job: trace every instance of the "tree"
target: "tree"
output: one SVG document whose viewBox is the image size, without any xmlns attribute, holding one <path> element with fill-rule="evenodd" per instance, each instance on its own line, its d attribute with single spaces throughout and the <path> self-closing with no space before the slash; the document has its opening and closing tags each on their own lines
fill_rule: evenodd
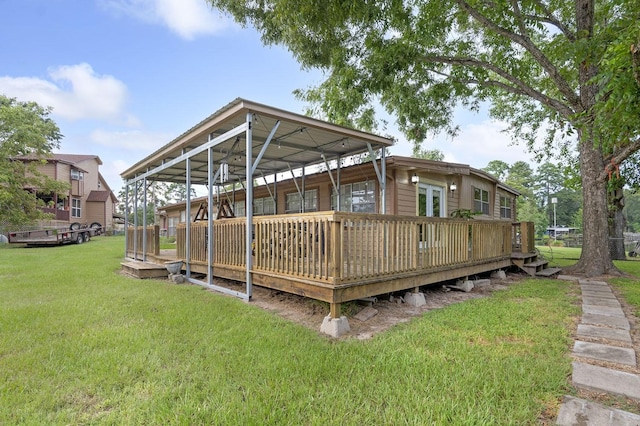
<svg viewBox="0 0 640 426">
<path fill-rule="evenodd" d="M 437 149 L 430 149 L 432 150 L 424 149 L 415 149 L 418 147 L 414 147 L 414 150 L 412 156 L 414 158 L 424 159 L 436 161 L 444 161 L 444 153 Z"/>
<path fill-rule="evenodd" d="M 58 148 L 62 136 L 55 122 L 49 118 L 51 108 L 44 108 L 33 102 L 19 102 L 15 99 L 0 95 L 0 225 L 6 227 L 17 227 L 34 224 L 36 220 L 48 217 L 38 207 L 45 207 L 36 195 L 36 191 L 43 193 L 56 193 L 62 196 L 69 186 L 49 178 L 37 171 L 37 164 L 44 162 L 53 149 Z M 22 161 L 27 158 L 31 161 Z"/>
<path fill-rule="evenodd" d="M 488 163 L 486 167 L 481 169 L 491 174 L 499 180 L 504 181 L 508 174 L 510 166 L 505 162 L 501 160 L 493 160 Z"/>
<path fill-rule="evenodd" d="M 634 71 L 634 47 L 638 36 L 640 0 L 576 0 L 572 1 L 516 0 L 501 2 L 482 0 L 405 1 L 279 0 L 208 0 L 212 5 L 230 13 L 239 23 L 255 25 L 265 44 L 284 44 L 305 68 L 318 67 L 328 75 L 319 86 L 306 91 L 306 99 L 317 103 L 328 119 L 351 116 L 360 111 L 368 113 L 377 101 L 395 115 L 400 129 L 413 143 L 421 143 L 429 133 L 444 131 L 455 136 L 457 128 L 452 121 L 454 108 L 460 105 L 477 110 L 482 102 L 490 101 L 492 117 L 509 122 L 512 134 L 538 153 L 550 152 L 558 145 L 565 149 L 576 142 L 584 203 L 584 240 L 582 254 L 575 270 L 591 276 L 616 271 L 608 250 L 607 204 L 607 165 L 618 165 L 640 148 L 637 115 L 640 103 Z M 546 144 L 541 147 L 536 144 L 538 135 L 544 135 Z M 620 100 L 627 101 L 622 107 L 617 106 Z"/>
</svg>

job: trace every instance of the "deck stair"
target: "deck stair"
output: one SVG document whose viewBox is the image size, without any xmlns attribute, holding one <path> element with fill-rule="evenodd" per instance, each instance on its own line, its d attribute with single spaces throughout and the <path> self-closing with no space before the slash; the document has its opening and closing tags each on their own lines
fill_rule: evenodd
<svg viewBox="0 0 640 426">
<path fill-rule="evenodd" d="M 548 266 L 548 261 L 539 258 L 539 254 L 535 253 L 526 253 L 516 252 L 511 254 L 512 263 L 531 276 L 535 276 L 551 278 L 562 272 L 560 268 L 552 268 Z"/>
<path fill-rule="evenodd" d="M 166 278 L 168 275 L 167 269 L 162 265 L 145 262 L 133 261 L 125 261 L 121 262 L 122 272 L 133 277 L 141 279 L 150 278 L 158 278 L 162 277 Z"/>
</svg>

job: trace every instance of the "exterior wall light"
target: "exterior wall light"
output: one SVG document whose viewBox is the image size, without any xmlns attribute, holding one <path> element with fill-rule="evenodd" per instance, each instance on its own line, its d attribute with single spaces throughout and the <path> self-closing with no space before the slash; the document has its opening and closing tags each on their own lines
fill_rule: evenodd
<svg viewBox="0 0 640 426">
<path fill-rule="evenodd" d="M 452 193 L 456 191 L 457 187 L 456 183 L 452 181 L 449 188 Z"/>
<path fill-rule="evenodd" d="M 419 177 L 415 174 L 417 173 L 414 173 L 411 178 L 411 182 L 414 184 L 417 184 L 419 181 Z"/>
</svg>

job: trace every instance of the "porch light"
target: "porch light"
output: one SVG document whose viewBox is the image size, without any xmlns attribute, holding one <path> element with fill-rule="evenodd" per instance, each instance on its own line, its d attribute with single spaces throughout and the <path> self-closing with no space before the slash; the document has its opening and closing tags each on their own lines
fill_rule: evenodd
<svg viewBox="0 0 640 426">
<path fill-rule="evenodd" d="M 452 181 L 449 188 L 452 193 L 456 191 L 457 187 L 456 183 Z"/>
<path fill-rule="evenodd" d="M 411 178 L 411 182 L 414 184 L 417 184 L 419 182 L 419 178 L 415 172 Z"/>
</svg>

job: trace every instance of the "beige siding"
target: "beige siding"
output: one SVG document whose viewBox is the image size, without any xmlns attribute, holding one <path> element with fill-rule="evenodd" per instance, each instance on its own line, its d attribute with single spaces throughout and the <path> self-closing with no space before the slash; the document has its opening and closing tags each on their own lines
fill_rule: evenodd
<svg viewBox="0 0 640 426">
<path fill-rule="evenodd" d="M 70 177 L 71 169 L 70 165 L 61 163 L 57 163 L 57 180 L 65 182 L 70 182 Z"/>
<path fill-rule="evenodd" d="M 387 168 L 386 214 L 394 215 L 417 216 L 417 185 L 410 182 L 415 170 L 421 182 L 444 188 L 444 200 L 446 208 L 446 216 L 459 209 L 474 210 L 473 190 L 474 186 L 489 192 L 489 205 L 490 215 L 479 216 L 486 219 L 500 219 L 500 201 L 496 194 L 497 186 L 495 182 L 478 175 L 464 173 L 464 168 L 459 168 L 452 172 L 448 169 L 438 170 Z M 366 181 L 374 181 L 376 186 L 376 209 L 380 211 L 381 194 L 378 180 L 372 165 L 368 163 L 341 170 L 340 179 L 341 185 Z M 306 176 L 305 181 L 306 190 L 314 189 L 318 191 L 318 211 L 326 211 L 331 209 L 331 198 L 333 187 L 328 174 L 325 172 Z M 271 192 L 276 194 L 276 214 L 285 214 L 286 195 L 297 191 L 295 183 L 290 178 L 277 183 L 275 189 L 273 184 L 269 185 Z M 180 217 L 180 210 L 184 210 L 184 204 L 166 207 L 167 217 Z M 256 186 L 254 190 L 254 198 L 269 197 L 269 192 L 265 186 Z M 234 195 L 229 192 L 229 198 L 239 202 L 244 201 L 245 193 L 240 188 Z M 192 214 L 194 214 L 202 200 L 193 201 Z M 456 189 L 453 193 L 449 187 L 453 181 L 456 185 Z M 333 171 L 333 179 L 338 182 L 337 172 Z M 301 188 L 302 180 L 299 176 L 296 181 Z M 503 194 L 510 195 L 505 190 Z"/>
<path fill-rule="evenodd" d="M 106 227 L 105 208 L 105 203 L 97 202 L 87 202 L 86 205 L 86 215 L 84 211 L 83 215 L 87 224 L 90 224 L 94 222 L 97 222 Z"/>
</svg>

